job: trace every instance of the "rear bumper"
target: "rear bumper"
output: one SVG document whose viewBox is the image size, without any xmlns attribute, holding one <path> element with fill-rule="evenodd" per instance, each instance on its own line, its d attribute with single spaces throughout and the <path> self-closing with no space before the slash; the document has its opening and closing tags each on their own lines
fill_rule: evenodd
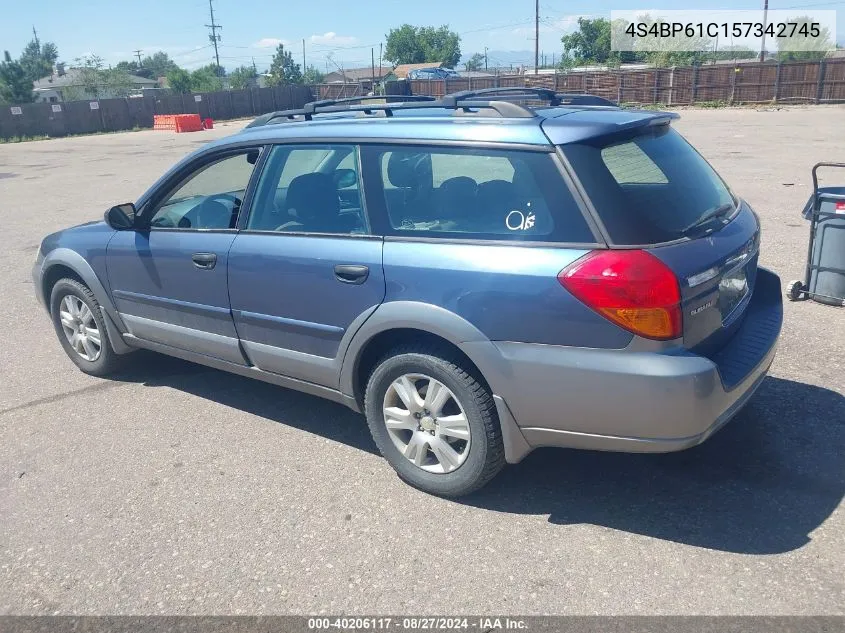
<svg viewBox="0 0 845 633">
<path fill-rule="evenodd" d="M 701 443 L 736 415 L 760 385 L 773 361 L 783 316 L 779 278 L 773 273 L 760 268 L 755 291 L 739 330 L 719 353 L 710 358 L 683 351 L 643 352 L 574 348 L 518 343 L 495 343 L 508 366 L 507 375 L 495 375 L 488 381 L 507 406 L 528 447 L 554 446 L 629 452 L 667 452 L 681 450 Z M 519 461 L 525 451 L 510 451 L 509 461 Z"/>
</svg>

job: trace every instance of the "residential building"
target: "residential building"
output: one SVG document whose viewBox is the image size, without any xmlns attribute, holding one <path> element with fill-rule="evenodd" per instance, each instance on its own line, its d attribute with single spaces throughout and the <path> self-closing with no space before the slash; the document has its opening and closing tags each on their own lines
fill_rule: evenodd
<svg viewBox="0 0 845 633">
<path fill-rule="evenodd" d="M 63 65 L 59 64 L 53 74 L 33 82 L 33 90 L 36 102 L 59 102 L 92 97 L 85 94 L 84 68 L 69 68 L 65 70 Z M 130 92 L 140 94 L 147 89 L 160 89 L 159 81 L 129 74 L 128 76 L 131 83 Z M 111 98 L 117 96 L 109 85 L 98 86 L 98 98 Z"/>
</svg>

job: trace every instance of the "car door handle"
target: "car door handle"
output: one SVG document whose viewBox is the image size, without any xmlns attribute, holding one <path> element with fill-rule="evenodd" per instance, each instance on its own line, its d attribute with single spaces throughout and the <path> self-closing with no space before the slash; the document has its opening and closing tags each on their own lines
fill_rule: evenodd
<svg viewBox="0 0 845 633">
<path fill-rule="evenodd" d="M 217 255 L 213 253 L 194 253 L 192 256 L 192 260 L 195 266 L 202 269 L 212 269 L 215 267 L 217 259 Z"/>
<path fill-rule="evenodd" d="M 369 273 L 369 267 L 362 265 L 336 265 L 334 268 L 334 272 L 337 279 L 343 283 L 356 284 L 362 284 L 367 280 Z"/>
</svg>

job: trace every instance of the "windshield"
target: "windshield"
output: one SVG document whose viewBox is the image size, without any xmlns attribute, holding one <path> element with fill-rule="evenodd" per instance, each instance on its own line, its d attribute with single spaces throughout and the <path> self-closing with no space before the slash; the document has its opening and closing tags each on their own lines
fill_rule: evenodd
<svg viewBox="0 0 845 633">
<path fill-rule="evenodd" d="M 729 189 L 708 163 L 670 126 L 664 125 L 619 137 L 597 139 L 593 141 L 563 146 L 564 151 L 603 222 L 613 243 L 621 245 L 657 244 L 695 235 L 697 230 L 725 215 L 731 215 L 736 203 Z"/>
</svg>

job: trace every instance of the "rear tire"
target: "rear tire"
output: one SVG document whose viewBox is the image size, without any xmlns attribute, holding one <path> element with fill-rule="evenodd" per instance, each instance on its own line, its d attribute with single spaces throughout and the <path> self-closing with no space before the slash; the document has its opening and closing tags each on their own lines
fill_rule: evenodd
<svg viewBox="0 0 845 633">
<path fill-rule="evenodd" d="M 55 330 L 64 350 L 69 357 L 84 373 L 96 376 L 105 376 L 115 373 L 121 365 L 122 358 L 113 351 L 100 306 L 91 290 L 85 285 L 73 279 L 65 278 L 60 280 L 53 286 L 50 297 L 50 311 Z"/>
<path fill-rule="evenodd" d="M 404 347 L 393 350 L 378 363 L 369 378 L 365 396 L 365 412 L 372 436 L 381 453 L 403 480 L 416 488 L 435 495 L 454 497 L 468 494 L 482 487 L 499 472 L 505 463 L 501 429 L 492 395 L 479 377 L 448 351 L 435 348 Z"/>
</svg>

